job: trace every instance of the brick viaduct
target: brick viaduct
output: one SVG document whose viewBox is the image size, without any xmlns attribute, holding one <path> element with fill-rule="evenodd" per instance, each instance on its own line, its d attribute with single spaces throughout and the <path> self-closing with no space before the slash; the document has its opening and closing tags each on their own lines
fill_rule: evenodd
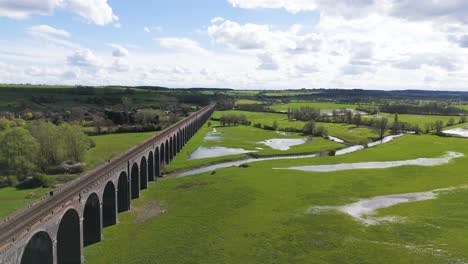
<svg viewBox="0 0 468 264">
<path fill-rule="evenodd" d="M 98 242 L 102 239 L 102 228 L 118 223 L 118 213 L 131 210 L 131 200 L 139 197 L 140 190 L 148 188 L 148 181 L 153 181 L 160 176 L 161 167 L 170 162 L 173 158 L 211 115 L 214 110 L 215 105 L 211 104 L 162 131 L 157 135 L 134 147 L 117 157 L 72 181 L 32 204 L 26 208 L 11 215 L 0 223 L 0 264 L 65 264 L 78 264 L 84 262 L 83 247 Z"/>
</svg>

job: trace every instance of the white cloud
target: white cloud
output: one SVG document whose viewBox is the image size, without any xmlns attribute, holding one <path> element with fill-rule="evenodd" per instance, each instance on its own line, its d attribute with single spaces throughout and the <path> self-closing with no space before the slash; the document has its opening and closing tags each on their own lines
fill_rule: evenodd
<svg viewBox="0 0 468 264">
<path fill-rule="evenodd" d="M 124 47 L 120 45 L 112 43 L 111 43 L 107 45 L 115 49 L 114 50 L 113 49 L 112 56 L 117 57 L 125 57 L 129 55 L 129 51 Z"/>
<path fill-rule="evenodd" d="M 58 29 L 47 25 L 35 25 L 37 26 L 32 26 L 27 29 L 27 33 L 33 37 L 38 39 L 39 41 L 47 43 L 55 46 L 59 46 L 76 49 L 80 47 L 80 45 L 70 41 L 68 39 L 71 35 L 70 33 L 62 29 Z"/>
<path fill-rule="evenodd" d="M 257 69 L 264 70 L 276 70 L 280 67 L 279 66 L 276 60 L 274 59 L 272 54 L 268 52 L 263 53 L 259 54 L 258 53 L 257 57 L 260 63 L 258 64 Z"/>
<path fill-rule="evenodd" d="M 150 33 L 151 32 L 149 28 L 150 27 L 145 26 L 143 29 L 145 32 Z"/>
<path fill-rule="evenodd" d="M 181 51 L 200 52 L 207 52 L 206 50 L 199 46 L 198 42 L 195 41 L 187 38 L 179 38 L 170 37 L 166 38 L 160 38 L 156 39 L 159 43 L 160 46 L 164 48 L 177 50 Z"/>
<path fill-rule="evenodd" d="M 33 0 L 0 0 L 0 16 L 3 16 L 16 19 L 23 19 L 28 17 L 31 15 L 50 15 L 57 6 L 59 6 L 62 0 L 45 0 L 41 1 Z"/>
<path fill-rule="evenodd" d="M 71 55 L 67 57 L 67 61 L 69 65 L 74 66 L 86 68 L 96 68 L 102 65 L 102 64 L 99 58 L 89 49 L 81 49 L 83 50 L 78 50 Z"/>
<path fill-rule="evenodd" d="M 374 0 L 332 0 L 334 1 L 326 0 L 228 0 L 232 6 L 247 9 L 263 8 L 276 9 L 282 8 L 294 14 L 300 12 L 320 10 L 329 14 L 340 15 L 348 17 L 353 17 L 377 8 L 375 5 Z"/>
<path fill-rule="evenodd" d="M 56 8 L 63 8 L 80 16 L 86 20 L 100 26 L 118 21 L 118 17 L 113 12 L 112 8 L 108 5 L 107 0 L 0 0 L 0 16 L 3 16 L 15 19 L 23 19 L 33 15 L 51 15 Z"/>
<path fill-rule="evenodd" d="M 227 44 L 234 48 L 247 50 L 252 49 L 261 49 L 265 47 L 267 39 L 264 37 L 270 33 L 270 30 L 268 25 L 249 24 L 241 25 L 235 22 L 217 17 L 211 20 L 212 24 L 208 28 L 207 33 L 208 31 L 209 36 L 217 42 Z"/>
<path fill-rule="evenodd" d="M 28 31 L 35 34 L 47 34 L 59 36 L 64 37 L 70 37 L 71 34 L 68 32 L 64 30 L 55 28 L 47 25 L 37 25 L 29 28 Z"/>
</svg>

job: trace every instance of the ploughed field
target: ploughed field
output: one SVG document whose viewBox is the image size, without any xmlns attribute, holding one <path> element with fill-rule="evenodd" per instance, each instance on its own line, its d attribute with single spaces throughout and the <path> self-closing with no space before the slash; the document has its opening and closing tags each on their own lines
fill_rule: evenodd
<svg viewBox="0 0 468 264">
<path fill-rule="evenodd" d="M 147 190 L 142 191 L 141 198 L 132 201 L 132 210 L 119 215 L 119 224 L 104 229 L 104 241 L 85 248 L 86 263 L 345 263 L 465 263 L 468 259 L 468 176 L 466 170 L 468 158 L 468 140 L 461 138 L 440 137 L 429 135 L 405 135 L 391 142 L 343 155 L 295 159 L 280 159 L 250 163 L 246 166 L 225 168 L 181 178 L 171 176 L 151 183 Z M 277 132 L 242 126 L 230 127 L 218 127 L 215 121 L 211 127 L 205 125 L 166 169 L 170 171 L 196 167 L 222 161 L 243 158 L 242 154 L 220 153 L 215 157 L 193 159 L 189 156 L 200 146 L 207 148 L 219 147 L 256 150 L 255 154 L 261 156 L 314 152 L 339 148 L 344 145 L 322 139 L 315 139 L 281 150 L 259 142 L 275 139 L 298 139 L 305 136 L 297 134 L 282 135 Z M 277 119 L 280 127 L 291 122 Z M 272 122 L 256 116 L 258 121 Z M 306 166 L 314 170 L 300 170 Z"/>
</svg>

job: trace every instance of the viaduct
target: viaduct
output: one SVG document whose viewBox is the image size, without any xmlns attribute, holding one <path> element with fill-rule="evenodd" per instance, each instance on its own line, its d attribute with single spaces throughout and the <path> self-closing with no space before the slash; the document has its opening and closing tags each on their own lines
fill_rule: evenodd
<svg viewBox="0 0 468 264">
<path fill-rule="evenodd" d="M 113 225 L 118 224 L 118 213 L 127 211 L 131 209 L 131 200 L 140 197 L 140 191 L 148 187 L 148 181 L 153 181 L 160 176 L 161 168 L 171 161 L 174 157 L 211 115 L 214 110 L 215 104 L 211 104 L 167 128 L 160 133 L 80 177 L 54 191 L 26 208 L 15 213 L 0 222 L 0 264 L 79 264 L 84 261 L 83 248 L 88 245 L 101 241 L 103 228 Z"/>
</svg>

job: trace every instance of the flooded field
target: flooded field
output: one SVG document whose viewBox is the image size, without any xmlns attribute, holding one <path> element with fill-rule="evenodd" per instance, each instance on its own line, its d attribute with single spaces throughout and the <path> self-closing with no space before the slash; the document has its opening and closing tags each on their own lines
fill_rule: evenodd
<svg viewBox="0 0 468 264">
<path fill-rule="evenodd" d="M 457 135 L 463 137 L 468 137 L 468 128 L 453 128 L 455 129 L 451 129 L 443 131 L 446 134 Z"/>
<path fill-rule="evenodd" d="M 193 160 L 194 159 L 200 159 L 214 157 L 230 155 L 243 154 L 252 152 L 256 152 L 255 151 L 247 150 L 240 148 L 215 147 L 204 147 L 200 146 L 202 147 L 198 147 L 195 151 L 191 153 L 189 159 Z"/>
<path fill-rule="evenodd" d="M 445 193 L 453 190 L 457 188 L 444 188 L 442 189 L 438 189 L 426 192 L 398 194 L 380 196 L 367 199 L 363 199 L 351 204 L 342 206 L 314 206 L 307 210 L 306 213 L 315 214 L 328 210 L 336 210 L 349 215 L 355 219 L 365 224 L 372 225 L 387 221 L 394 221 L 398 218 L 392 217 L 372 217 L 376 210 L 393 206 L 398 204 L 428 200 L 437 198 L 439 194 Z"/>
<path fill-rule="evenodd" d="M 277 139 L 270 139 L 263 141 L 257 143 L 260 143 L 266 145 L 273 149 L 280 150 L 286 150 L 290 149 L 290 147 L 294 146 L 301 145 L 307 142 L 308 138 L 289 139 L 279 138 Z"/>
<path fill-rule="evenodd" d="M 394 167 L 414 165 L 417 166 L 433 166 L 445 164 L 456 158 L 465 156 L 461 153 L 452 152 L 448 152 L 446 156 L 439 158 L 421 158 L 410 160 L 397 161 L 375 162 L 346 163 L 340 164 L 322 165 L 306 166 L 302 166 L 283 168 L 276 168 L 274 169 L 296 170 L 312 172 L 328 172 L 345 170 L 364 169 L 382 169 Z"/>
</svg>

